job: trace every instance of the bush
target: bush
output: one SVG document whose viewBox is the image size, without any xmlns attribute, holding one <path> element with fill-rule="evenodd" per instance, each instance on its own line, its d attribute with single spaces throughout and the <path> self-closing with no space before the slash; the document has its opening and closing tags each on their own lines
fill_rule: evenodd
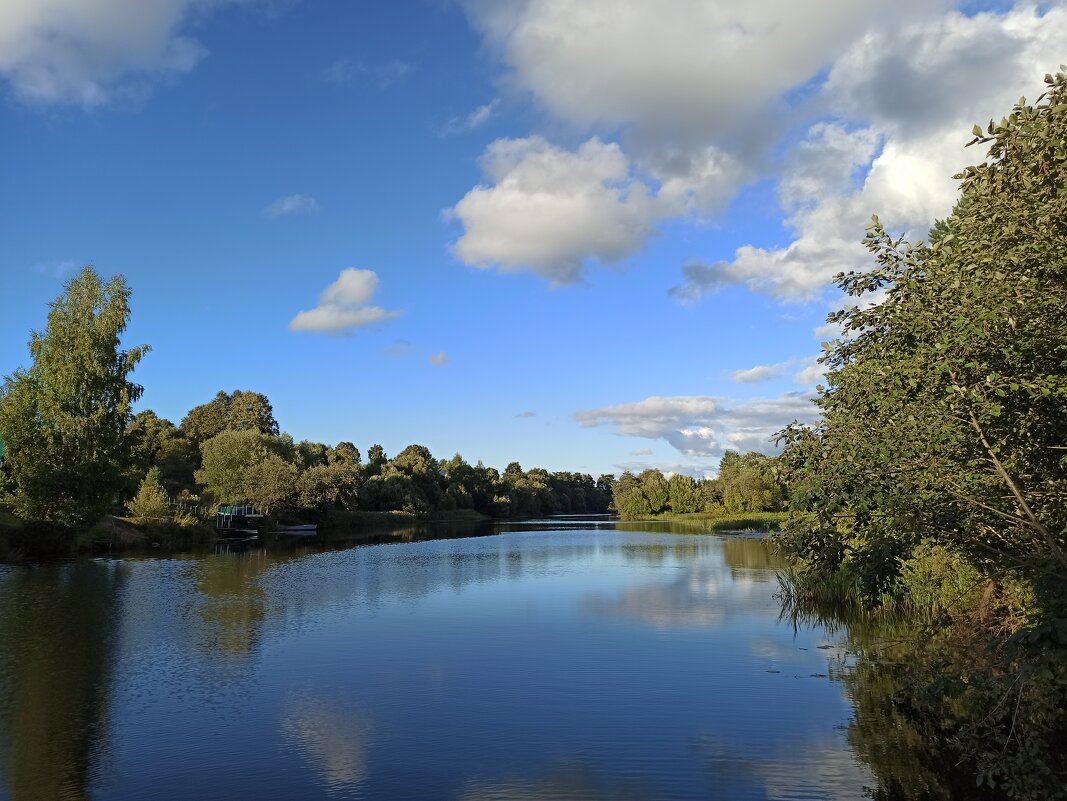
<svg viewBox="0 0 1067 801">
<path fill-rule="evenodd" d="M 902 561 L 897 586 L 904 596 L 903 601 L 920 614 L 935 618 L 945 615 L 958 622 L 978 616 L 987 582 L 980 572 L 960 554 L 931 540 L 924 540 L 915 549 L 910 557 Z"/>
<path fill-rule="evenodd" d="M 160 483 L 159 472 L 156 468 L 151 468 L 141 484 L 137 494 L 128 506 L 130 516 L 142 524 L 152 520 L 169 519 L 170 513 L 167 496 Z"/>
</svg>

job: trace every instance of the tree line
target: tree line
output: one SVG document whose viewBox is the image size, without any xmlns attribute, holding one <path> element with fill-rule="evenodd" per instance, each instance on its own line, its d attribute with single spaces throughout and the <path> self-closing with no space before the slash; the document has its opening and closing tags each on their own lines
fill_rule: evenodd
<svg viewBox="0 0 1067 801">
<path fill-rule="evenodd" d="M 239 391 L 218 393 L 213 400 L 190 410 L 177 426 L 147 410 L 134 415 L 128 430 L 134 440 L 132 474 L 146 476 L 141 488 L 160 486 L 173 496 L 190 501 L 204 499 L 216 504 L 253 504 L 266 512 L 401 511 L 423 516 L 445 511 L 468 510 L 492 517 L 514 517 L 553 514 L 606 512 L 611 501 L 612 475 L 604 475 L 595 480 L 589 474 L 524 468 L 514 461 L 502 473 L 479 462 L 472 466 L 458 453 L 447 459 L 437 459 L 425 445 L 411 444 L 390 458 L 379 443 L 369 447 L 365 461 L 359 448 L 345 440 L 334 445 L 296 440 L 280 431 L 268 398 L 259 392 Z"/>
<path fill-rule="evenodd" d="M 219 391 L 212 400 L 191 409 L 177 425 L 149 410 L 131 411 L 144 391 L 129 376 L 150 347 L 122 348 L 119 340 L 128 323 L 130 290 L 120 275 L 105 282 L 87 266 L 51 305 L 46 330 L 30 335 L 31 366 L 7 376 L 0 391 L 0 442 L 4 443 L 0 490 L 9 495 L 19 516 L 79 528 L 126 509 L 143 519 L 169 516 L 171 507 L 211 509 L 221 504 L 252 504 L 270 513 L 315 515 L 358 510 L 381 512 L 400 511 L 422 516 L 463 509 L 494 517 L 527 517 L 548 514 L 605 513 L 611 505 L 614 476 L 524 468 L 514 461 L 502 473 L 479 462 L 471 466 L 459 454 L 439 460 L 424 445 L 412 444 L 390 458 L 378 443 L 368 448 L 366 461 L 355 444 L 297 441 L 281 432 L 268 397 L 252 390 Z"/>
<path fill-rule="evenodd" d="M 637 474 L 626 472 L 615 481 L 612 490 L 613 504 L 622 520 L 634 520 L 665 513 L 686 514 L 702 512 L 717 514 L 739 514 L 751 512 L 778 511 L 784 507 L 786 495 L 779 473 L 778 459 L 754 452 L 742 454 L 728 450 L 721 459 L 718 474 L 715 478 L 696 479 L 684 474 L 664 475 L 659 469 L 650 469 Z"/>
</svg>

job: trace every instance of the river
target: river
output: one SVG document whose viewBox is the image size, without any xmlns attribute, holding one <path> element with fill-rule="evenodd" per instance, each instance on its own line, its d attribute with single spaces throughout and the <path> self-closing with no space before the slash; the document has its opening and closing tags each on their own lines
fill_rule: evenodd
<svg viewBox="0 0 1067 801">
<path fill-rule="evenodd" d="M 191 554 L 173 558 L 95 560 L 49 566 L 0 568 L 0 798 L 22 801 L 161 799 L 760 799 L 858 799 L 873 780 L 846 736 L 853 712 L 846 688 L 834 676 L 850 668 L 842 633 L 781 620 L 775 572 L 781 568 L 765 541 L 754 536 L 674 534 L 655 525 L 557 519 L 496 527 L 482 536 L 421 539 L 417 532 L 368 546 L 318 543 Z"/>
</svg>

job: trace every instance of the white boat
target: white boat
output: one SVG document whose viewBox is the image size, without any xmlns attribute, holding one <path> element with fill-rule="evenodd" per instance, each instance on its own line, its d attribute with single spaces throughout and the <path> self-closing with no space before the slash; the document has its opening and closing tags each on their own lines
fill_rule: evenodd
<svg viewBox="0 0 1067 801">
<path fill-rule="evenodd" d="M 279 526 L 276 532 L 280 535 L 297 536 L 315 536 L 317 533 L 317 524 L 302 524 L 300 525 Z"/>
</svg>

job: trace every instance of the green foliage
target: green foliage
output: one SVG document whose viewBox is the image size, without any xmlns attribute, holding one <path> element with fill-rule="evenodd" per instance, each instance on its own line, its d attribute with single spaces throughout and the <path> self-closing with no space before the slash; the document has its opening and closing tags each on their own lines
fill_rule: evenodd
<svg viewBox="0 0 1067 801">
<path fill-rule="evenodd" d="M 362 478 L 359 466 L 352 462 L 331 462 L 333 463 L 316 465 L 302 472 L 297 480 L 297 504 L 300 508 L 322 512 L 331 509 L 352 510 L 356 508 Z"/>
<path fill-rule="evenodd" d="M 676 514 L 685 514 L 694 513 L 700 510 L 701 502 L 700 494 L 697 489 L 696 481 L 688 475 L 675 474 L 668 480 L 669 504 L 672 511 Z"/>
<path fill-rule="evenodd" d="M 352 442 L 342 441 L 335 446 L 328 454 L 328 460 L 332 463 L 340 463 L 356 465 L 357 466 L 361 464 L 361 454 Z"/>
<path fill-rule="evenodd" d="M 666 513 L 689 514 L 703 511 L 744 516 L 754 513 L 779 510 L 784 503 L 785 492 L 778 476 L 777 459 L 754 452 L 742 454 L 728 450 L 721 459 L 718 478 L 697 481 L 688 476 L 677 474 L 668 479 L 657 469 L 644 470 L 638 477 L 628 472 L 616 481 L 605 484 L 610 490 L 614 507 L 623 520 L 633 520 Z"/>
<path fill-rule="evenodd" d="M 632 473 L 627 471 L 613 484 L 613 504 L 621 519 L 626 520 L 634 520 L 653 514 L 647 498 L 644 494 L 639 479 Z"/>
<path fill-rule="evenodd" d="M 273 437 L 252 429 L 237 431 L 223 431 L 201 445 L 202 467 L 196 472 L 196 479 L 221 504 L 253 503 L 266 511 L 289 505 L 297 491 L 298 468 L 284 455 L 292 453 L 291 440 L 281 437 Z"/>
<path fill-rule="evenodd" d="M 167 495 L 160 482 L 160 473 L 158 469 L 152 467 L 148 472 L 141 484 L 136 496 L 128 505 L 129 515 L 141 524 L 151 521 L 171 518 Z"/>
<path fill-rule="evenodd" d="M 801 561 L 789 585 L 794 601 L 817 589 L 859 605 L 919 609 L 928 622 L 946 615 L 954 624 L 927 630 L 896 675 L 895 705 L 935 764 L 969 774 L 973 798 L 1062 799 L 1067 782 L 1067 381 L 1067 74 L 1046 77 L 1047 92 L 1031 105 L 1021 100 L 1004 120 L 976 130 L 973 143 L 989 145 L 987 161 L 960 173 L 962 197 L 950 217 L 934 226 L 928 245 L 893 238 L 875 217 L 866 238 L 876 264 L 865 272 L 838 276 L 838 286 L 860 302 L 830 316 L 846 333 L 826 347 L 827 385 L 818 399 L 823 421 L 814 428 L 788 427 L 780 467 L 794 510 L 778 543 Z"/>
<path fill-rule="evenodd" d="M 371 511 L 403 511 L 418 515 L 425 515 L 431 511 L 426 499 L 415 482 L 409 476 L 396 472 L 389 475 L 378 475 L 370 477 L 362 486 L 359 497 L 361 508 Z"/>
<path fill-rule="evenodd" d="M 52 304 L 45 333 L 33 332 L 29 346 L 34 364 L 7 377 L 0 398 L 0 436 L 8 446 L 5 462 L 17 485 L 15 500 L 17 511 L 23 516 L 82 527 L 99 519 L 119 502 L 132 457 L 132 442 L 127 432 L 132 406 L 143 390 L 127 378 L 148 349 L 144 346 L 123 351 L 119 340 L 129 320 L 129 290 L 122 276 L 113 276 L 106 286 L 91 268 L 87 266 Z"/>
<path fill-rule="evenodd" d="M 195 443 L 168 420 L 158 417 L 152 410 L 145 410 L 134 416 L 127 430 L 132 440 L 134 480 L 153 468 L 159 469 L 161 485 L 170 493 L 176 495 L 184 490 L 191 492 L 196 488 L 194 474 L 199 464 L 199 451 Z"/>
<path fill-rule="evenodd" d="M 382 475 L 385 479 L 396 476 L 407 478 L 412 482 L 425 510 L 433 510 L 439 506 L 442 498 L 439 469 L 437 461 L 426 446 L 419 445 L 409 445 L 388 463 L 383 470 Z"/>
<path fill-rule="evenodd" d="M 880 304 L 851 306 L 829 317 L 844 328 L 845 338 L 830 344 L 822 360 L 830 369 L 819 403 L 824 420 L 814 431 L 794 427 L 782 433 L 788 444 L 782 465 L 798 512 L 784 542 L 816 569 L 829 574 L 847 561 L 872 599 L 896 586 L 901 563 L 921 540 L 934 537 L 989 576 L 1009 568 L 1034 585 L 1046 615 L 1067 612 L 1067 366 L 1067 75 L 1048 76 L 1048 92 L 1035 105 L 1019 104 L 1000 124 L 991 124 L 975 141 L 991 145 L 987 162 L 962 172 L 962 198 L 951 216 L 934 231 L 933 245 L 909 244 L 890 236 L 875 218 L 866 240 L 877 264 L 868 271 L 838 276 L 839 287 L 858 299 L 879 292 Z"/>
<path fill-rule="evenodd" d="M 224 431 L 256 431 L 265 435 L 278 435 L 280 429 L 274 417 L 272 406 L 264 394 L 251 391 L 235 390 L 231 395 L 219 390 L 213 400 L 190 410 L 181 422 L 181 431 L 196 444 L 202 443 Z"/>
<path fill-rule="evenodd" d="M 777 478 L 777 459 L 755 452 L 743 454 L 728 450 L 721 459 L 718 478 L 722 504 L 728 513 L 735 513 L 779 509 L 784 502 L 784 492 Z"/>
<path fill-rule="evenodd" d="M 919 544 L 910 556 L 901 562 L 900 585 L 907 602 L 920 613 L 935 618 L 944 614 L 961 621 L 977 618 L 980 605 L 986 580 L 975 567 L 958 554 L 934 542 L 927 540 Z"/>
</svg>

